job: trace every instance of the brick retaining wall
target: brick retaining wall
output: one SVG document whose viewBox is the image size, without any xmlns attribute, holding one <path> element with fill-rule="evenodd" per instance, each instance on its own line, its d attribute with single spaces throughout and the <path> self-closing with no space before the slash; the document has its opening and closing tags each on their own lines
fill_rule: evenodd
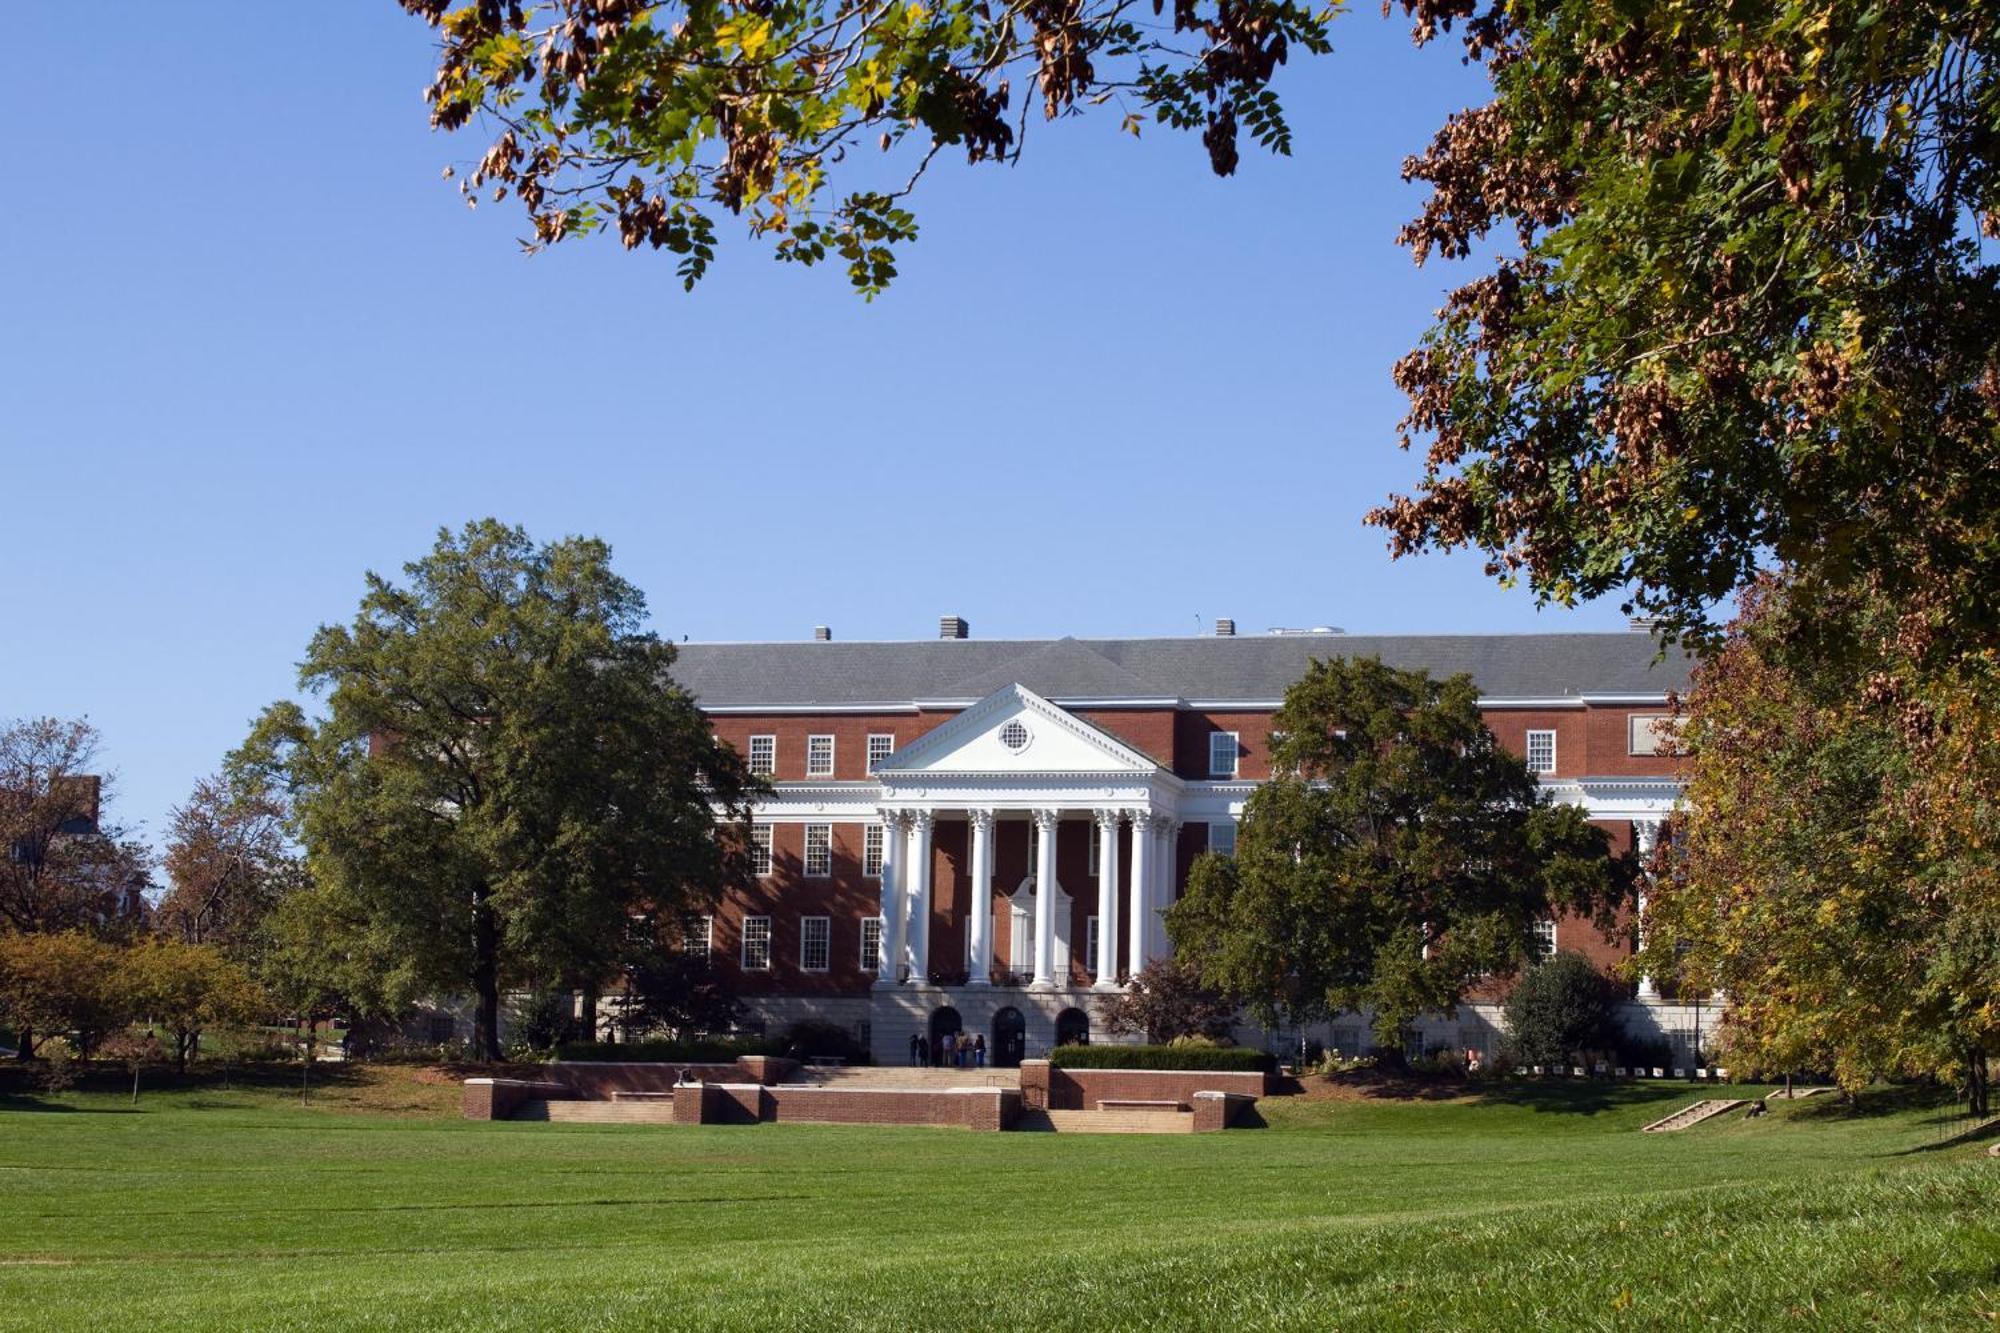
<svg viewBox="0 0 2000 1333">
<path fill-rule="evenodd" d="M 1021 1064 L 1020 1079 L 1024 1105 L 1034 1109 L 1097 1109 L 1098 1100 L 1172 1101 L 1182 1109 L 1193 1109 L 1192 1099 L 1197 1092 L 1210 1091 L 1231 1093 L 1254 1099 L 1268 1093 L 1267 1075 L 1257 1071 L 1178 1071 L 1058 1068 L 1043 1060 L 1027 1060 Z"/>
<path fill-rule="evenodd" d="M 569 1097 L 566 1086 L 555 1082 L 498 1078 L 470 1078 L 465 1081 L 462 1106 L 465 1119 L 494 1120 L 508 1118 L 519 1105 L 527 1101 Z"/>
</svg>

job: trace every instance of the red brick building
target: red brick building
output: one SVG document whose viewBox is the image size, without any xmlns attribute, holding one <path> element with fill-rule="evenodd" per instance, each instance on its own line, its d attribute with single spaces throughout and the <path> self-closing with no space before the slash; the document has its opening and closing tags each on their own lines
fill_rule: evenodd
<svg viewBox="0 0 2000 1333">
<path fill-rule="evenodd" d="M 1195 856 L 1232 846 L 1245 799 L 1266 776 L 1271 715 L 1313 658 L 1366 655 L 1440 676 L 1469 672 L 1494 733 L 1528 760 L 1557 798 L 1582 805 L 1621 847 L 1649 838 L 1678 795 L 1672 760 L 1658 754 L 1652 729 L 1688 676 L 1687 662 L 1644 633 L 1364 636 L 1319 631 L 1237 636 L 1227 621 L 1215 637 L 981 642 L 949 616 L 938 640 L 683 645 L 676 672 L 715 726 L 776 788 L 753 814 L 757 880 L 691 929 L 691 944 L 733 972 L 754 1013 L 773 1029 L 805 1016 L 838 1022 L 872 1044 L 879 1059 L 900 1058 L 913 1032 L 956 1026 L 983 1033 L 1002 1062 L 1094 1028 L 1100 998 L 1167 945 L 1158 913 L 1178 896 Z M 1612 963 L 1627 950 L 1584 922 L 1551 922 L 1548 942 Z M 1325 1033 L 1337 1043 L 1366 1016 Z M 1463 1022 L 1438 1044 L 1461 1045 Z"/>
</svg>

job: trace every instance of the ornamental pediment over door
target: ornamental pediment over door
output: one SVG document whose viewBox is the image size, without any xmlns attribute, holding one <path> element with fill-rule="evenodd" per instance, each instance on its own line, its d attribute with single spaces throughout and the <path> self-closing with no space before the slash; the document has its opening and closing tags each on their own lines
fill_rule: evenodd
<svg viewBox="0 0 2000 1333">
<path fill-rule="evenodd" d="M 929 776 L 1006 773 L 1139 775 L 1156 773 L 1160 768 L 1152 759 L 1122 741 L 1017 684 L 1005 686 L 875 766 L 876 775 L 886 782 Z"/>
</svg>

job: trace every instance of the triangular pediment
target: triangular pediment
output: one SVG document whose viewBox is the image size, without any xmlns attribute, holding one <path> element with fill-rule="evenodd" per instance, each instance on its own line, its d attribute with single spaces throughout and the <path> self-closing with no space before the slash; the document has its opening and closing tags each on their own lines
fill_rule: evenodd
<svg viewBox="0 0 2000 1333">
<path fill-rule="evenodd" d="M 1019 773 L 1150 774 L 1160 769 L 1154 759 L 1018 684 L 1008 684 L 875 766 L 876 774 L 886 780 L 922 775 Z"/>
</svg>

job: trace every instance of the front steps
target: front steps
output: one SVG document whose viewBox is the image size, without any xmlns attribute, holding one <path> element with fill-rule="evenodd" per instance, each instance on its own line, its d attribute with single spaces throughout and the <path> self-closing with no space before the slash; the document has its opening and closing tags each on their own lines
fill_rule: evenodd
<svg viewBox="0 0 2000 1333">
<path fill-rule="evenodd" d="M 1194 1132 L 1193 1112 L 1160 1110 L 1128 1110 L 1106 1111 L 1069 1109 L 1040 1111 L 1024 1110 L 1011 1128 L 1027 1132 L 1161 1134 Z"/>
<path fill-rule="evenodd" d="M 1643 1127 L 1643 1132 L 1672 1132 L 1688 1128 L 1746 1104 L 1746 1099 L 1707 1099 L 1694 1103 L 1671 1115 Z"/>
<path fill-rule="evenodd" d="M 532 1100 L 521 1103 L 510 1118 L 517 1121 L 540 1121 L 576 1123 L 633 1124 L 673 1124 L 673 1106 L 670 1098 L 643 1100 Z"/>
</svg>

